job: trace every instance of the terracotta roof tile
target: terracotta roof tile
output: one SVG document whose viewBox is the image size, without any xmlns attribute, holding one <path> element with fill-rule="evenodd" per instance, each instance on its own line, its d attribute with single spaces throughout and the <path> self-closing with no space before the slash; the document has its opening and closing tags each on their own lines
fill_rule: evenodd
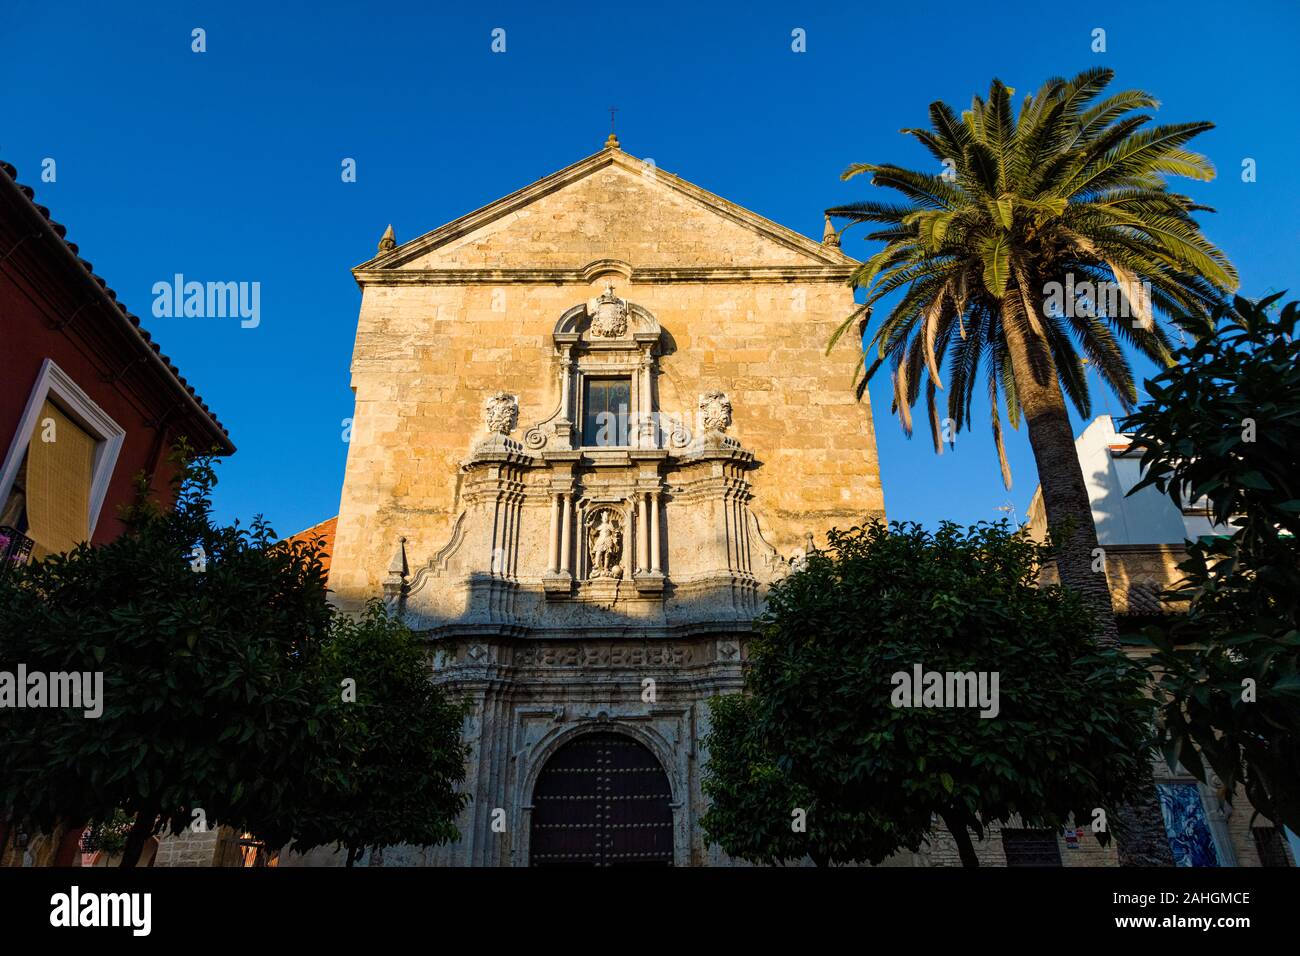
<svg viewBox="0 0 1300 956">
<path fill-rule="evenodd" d="M 306 542 L 318 537 L 322 539 L 324 544 L 324 553 L 321 558 L 327 577 L 330 566 L 338 517 L 334 516 L 284 539 L 289 542 Z"/>
</svg>

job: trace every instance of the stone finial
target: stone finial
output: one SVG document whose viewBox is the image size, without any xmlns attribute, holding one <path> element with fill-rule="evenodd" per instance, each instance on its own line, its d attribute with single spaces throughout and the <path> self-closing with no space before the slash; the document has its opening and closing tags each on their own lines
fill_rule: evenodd
<svg viewBox="0 0 1300 956">
<path fill-rule="evenodd" d="M 487 431 L 489 435 L 496 434 L 507 436 L 514 430 L 518 419 L 518 404 L 517 397 L 502 391 L 489 396 L 484 403 L 484 418 Z"/>
<path fill-rule="evenodd" d="M 405 536 L 399 536 L 397 547 L 389 564 L 383 586 L 383 590 L 385 601 L 391 609 L 399 606 L 405 589 L 409 572 L 405 548 L 406 540 Z"/>
<path fill-rule="evenodd" d="M 830 215 L 825 216 L 825 224 L 822 244 L 829 247 L 840 247 L 840 239 L 838 234 L 832 225 Z"/>
<path fill-rule="evenodd" d="M 393 250 L 397 245 L 392 225 L 389 223 L 378 244 L 378 253 L 384 253 Z"/>
<path fill-rule="evenodd" d="M 619 149 L 620 145 L 619 141 L 614 133 L 611 132 L 604 144 L 604 148 L 609 149 Z"/>
<path fill-rule="evenodd" d="M 408 567 L 406 559 L 405 548 L 406 538 L 400 535 L 397 547 L 391 560 L 388 569 L 388 574 L 391 578 L 395 577 L 399 579 L 406 578 L 408 571 Z"/>
</svg>

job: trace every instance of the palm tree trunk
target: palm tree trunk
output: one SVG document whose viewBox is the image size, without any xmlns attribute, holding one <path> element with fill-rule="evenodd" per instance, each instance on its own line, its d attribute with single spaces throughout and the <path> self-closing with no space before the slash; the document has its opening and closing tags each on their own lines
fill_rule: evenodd
<svg viewBox="0 0 1300 956">
<path fill-rule="evenodd" d="M 1053 546 L 1057 570 L 1062 584 L 1077 591 L 1093 610 L 1098 628 L 1096 641 L 1100 647 L 1118 648 L 1118 632 L 1090 503 L 1062 390 L 1046 342 L 1009 309 L 1004 316 L 1003 326 L 1012 361 L 1017 390 L 1037 468 L 1048 526 L 1054 530 Z M 1116 838 L 1121 866 L 1173 866 L 1173 861 L 1152 777 L 1147 773 L 1135 801 L 1119 807 L 1109 820 Z M 1042 315 L 1042 299 L 1030 283 L 1024 283 L 1029 305 Z"/>
</svg>

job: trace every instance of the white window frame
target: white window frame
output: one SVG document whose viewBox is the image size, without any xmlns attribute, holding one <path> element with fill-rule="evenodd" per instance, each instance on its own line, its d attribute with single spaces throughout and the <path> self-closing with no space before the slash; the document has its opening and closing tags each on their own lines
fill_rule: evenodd
<svg viewBox="0 0 1300 956">
<path fill-rule="evenodd" d="M 46 357 L 41 367 L 14 436 L 10 442 L 0 473 L 0 503 L 6 501 L 16 478 L 29 442 L 35 431 L 42 406 L 48 397 L 66 415 L 96 440 L 89 497 L 88 534 L 93 536 L 100 513 L 125 436 L 125 430 L 89 397 L 72 378 L 51 359 Z"/>
</svg>

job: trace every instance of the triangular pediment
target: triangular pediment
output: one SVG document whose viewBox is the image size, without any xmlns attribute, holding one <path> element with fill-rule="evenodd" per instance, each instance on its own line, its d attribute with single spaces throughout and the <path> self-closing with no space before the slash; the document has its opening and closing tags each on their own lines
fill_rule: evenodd
<svg viewBox="0 0 1300 956">
<path fill-rule="evenodd" d="M 837 247 L 824 245 L 756 214 L 616 148 L 608 148 L 508 196 L 378 256 L 353 270 L 360 280 L 382 281 L 382 274 L 477 270 L 539 270 L 580 271 L 596 262 L 617 261 L 637 270 L 708 269 L 843 269 L 856 263 Z"/>
</svg>

